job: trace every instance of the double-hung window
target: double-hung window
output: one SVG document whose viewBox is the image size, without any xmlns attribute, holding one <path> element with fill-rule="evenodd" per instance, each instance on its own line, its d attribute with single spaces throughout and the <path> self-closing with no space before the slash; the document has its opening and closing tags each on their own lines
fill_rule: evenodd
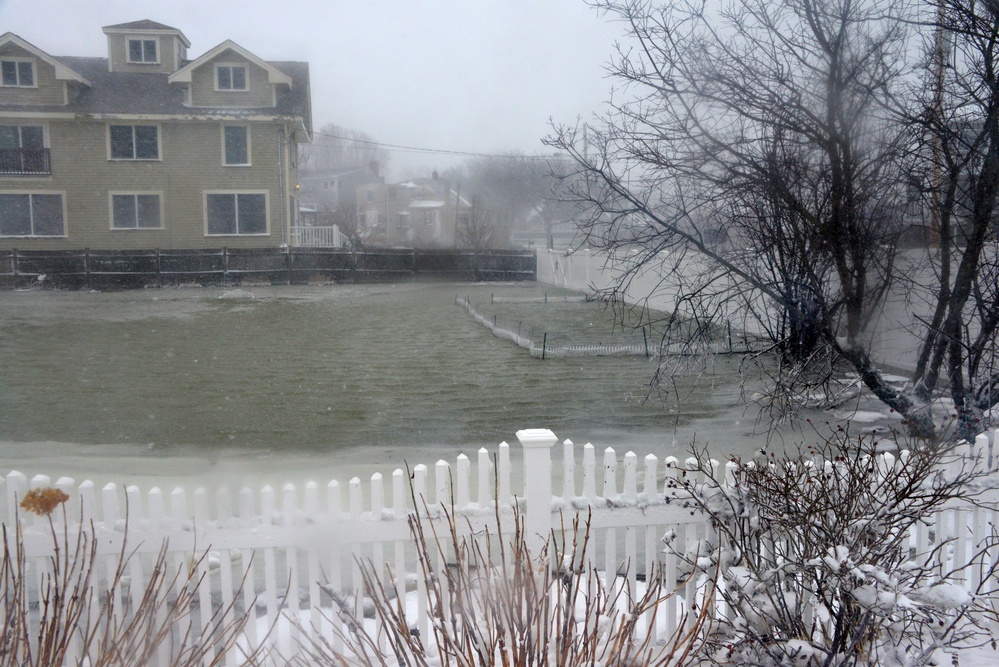
<svg viewBox="0 0 999 667">
<path fill-rule="evenodd" d="M 44 237 L 65 236 L 63 195 L 52 193 L 0 193 L 0 237 Z"/>
<path fill-rule="evenodd" d="M 220 91 L 244 91 L 248 90 L 247 66 L 243 65 L 219 64 L 216 67 L 216 89 Z"/>
<path fill-rule="evenodd" d="M 111 193 L 112 229 L 162 229 L 161 202 L 161 195 L 154 193 Z"/>
<path fill-rule="evenodd" d="M 157 40 L 153 39 L 128 39 L 128 63 L 151 64 L 155 64 L 159 62 L 157 44 Z"/>
<path fill-rule="evenodd" d="M 245 126 L 224 125 L 223 128 L 223 164 L 230 166 L 246 166 L 250 165 L 249 138 L 249 128 Z"/>
<path fill-rule="evenodd" d="M 35 87 L 35 82 L 34 61 L 27 59 L 0 59 L 0 74 L 2 74 L 2 85 L 9 87 Z"/>
<path fill-rule="evenodd" d="M 205 193 L 206 229 L 207 235 L 267 235 L 267 194 L 262 192 L 243 193 Z"/>
<path fill-rule="evenodd" d="M 110 159 L 137 160 L 159 160 L 159 139 L 157 125 L 109 125 L 110 149 Z"/>
</svg>

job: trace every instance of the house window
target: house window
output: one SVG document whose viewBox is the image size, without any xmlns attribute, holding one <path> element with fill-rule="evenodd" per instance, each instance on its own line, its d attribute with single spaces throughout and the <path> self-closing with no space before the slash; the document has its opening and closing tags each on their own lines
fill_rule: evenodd
<svg viewBox="0 0 999 667">
<path fill-rule="evenodd" d="M 7 149 L 14 148 L 39 150 L 44 148 L 44 134 L 43 127 L 39 125 L 0 125 L 0 149 Z"/>
<path fill-rule="evenodd" d="M 162 228 L 161 215 L 161 198 L 159 194 L 128 193 L 128 194 L 111 194 L 112 224 L 112 229 L 157 229 Z"/>
<path fill-rule="evenodd" d="M 248 90 L 247 83 L 247 68 L 243 65 L 216 65 L 216 90 L 239 91 L 244 91 Z"/>
<path fill-rule="evenodd" d="M 139 125 L 110 125 L 109 130 L 111 159 L 142 160 L 154 160 L 159 159 L 159 151 L 158 130 L 157 126 Z"/>
<path fill-rule="evenodd" d="M 0 193 L 0 237 L 44 237 L 65 236 L 63 204 L 63 196 L 59 194 L 29 193 Z"/>
<path fill-rule="evenodd" d="M 153 39 L 128 39 L 128 62 L 132 63 L 155 64 L 159 62 L 157 44 L 157 40 Z"/>
<path fill-rule="evenodd" d="M 207 235 L 256 235 L 267 234 L 267 197 L 265 193 L 208 193 L 205 199 Z"/>
<path fill-rule="evenodd" d="M 5 59 L 0 61 L 0 71 L 2 71 L 2 85 L 14 87 L 35 87 L 34 64 L 32 60 L 18 59 Z"/>
<path fill-rule="evenodd" d="M 0 173 L 21 175 L 50 174 L 49 153 L 45 148 L 45 140 L 43 127 L 39 125 L 0 125 Z"/>
<path fill-rule="evenodd" d="M 249 136 L 248 127 L 244 126 L 223 126 L 223 163 L 226 165 L 250 165 L 249 150 Z"/>
</svg>

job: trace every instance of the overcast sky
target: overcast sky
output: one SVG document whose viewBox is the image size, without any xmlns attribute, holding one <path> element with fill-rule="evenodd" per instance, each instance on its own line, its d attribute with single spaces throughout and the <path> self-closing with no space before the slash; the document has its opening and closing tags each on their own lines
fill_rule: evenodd
<svg viewBox="0 0 999 667">
<path fill-rule="evenodd" d="M 564 123 L 591 116 L 609 97 L 610 84 L 603 70 L 623 26 L 609 22 L 581 0 L 247 0 L 0 0 L 0 32 L 12 31 L 52 55 L 106 56 L 106 38 L 100 27 L 148 18 L 180 29 L 192 43 L 189 55 L 195 58 L 228 38 L 266 60 L 300 60 L 310 62 L 314 127 L 330 122 L 366 132 L 383 143 L 479 153 L 543 151 L 540 138 L 548 132 L 550 118 Z M 448 158 L 395 152 L 391 161 L 396 170 L 416 164 L 442 168 L 454 162 Z"/>
</svg>

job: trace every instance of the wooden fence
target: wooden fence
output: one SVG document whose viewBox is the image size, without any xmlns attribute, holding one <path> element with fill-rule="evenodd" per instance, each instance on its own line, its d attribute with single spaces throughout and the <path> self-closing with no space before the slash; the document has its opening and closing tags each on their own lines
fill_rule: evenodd
<svg viewBox="0 0 999 667">
<path fill-rule="evenodd" d="M 75 289 L 82 288 L 104 289 L 188 285 L 303 284 L 319 282 L 370 282 L 418 278 L 485 281 L 514 281 L 535 280 L 537 260 L 532 252 L 411 249 L 375 249 L 355 251 L 329 248 L 251 249 L 221 248 L 200 250 L 144 250 L 0 251 L 0 289 L 46 286 Z"/>
<path fill-rule="evenodd" d="M 28 590 L 38 591 L 52 552 L 52 535 L 47 519 L 15 511 L 28 488 L 58 487 L 70 496 L 67 506 L 70 534 L 92 523 L 98 539 L 98 557 L 107 563 L 97 570 L 111 574 L 122 551 L 135 553 L 127 572 L 133 582 L 140 582 L 166 539 L 172 563 L 190 562 L 191 555 L 207 549 L 210 556 L 197 564 L 202 582 L 191 618 L 194 633 L 210 631 L 198 624 L 231 603 L 251 617 L 245 633 L 248 645 L 260 641 L 260 630 L 281 613 L 305 621 L 272 639 L 286 657 L 302 635 L 323 637 L 338 646 L 332 623 L 339 623 L 333 599 L 352 599 L 358 619 L 365 614 L 361 595 L 351 598 L 361 579 L 357 558 L 385 566 L 398 595 L 417 596 L 415 625 L 425 638 L 433 635 L 423 586 L 412 591 L 419 567 L 407 520 L 414 513 L 440 531 L 446 509 L 454 509 L 462 535 L 480 535 L 487 528 L 496 536 L 496 517 L 509 528 L 518 505 L 529 547 L 535 550 L 579 512 L 589 516 L 591 534 L 585 560 L 634 592 L 644 574 L 660 566 L 668 580 L 678 578 L 677 556 L 663 553 L 662 537 L 668 530 L 690 545 L 707 536 L 710 527 L 704 516 L 682 502 L 684 492 L 675 481 L 695 468 L 697 461 L 619 453 L 606 448 L 599 457 L 594 446 L 562 442 L 560 465 L 552 458 L 558 438 L 549 430 L 537 429 L 517 432 L 523 475 L 515 473 L 509 444 L 501 443 L 493 454 L 483 448 L 472 459 L 462 454 L 456 461 L 395 471 L 388 480 L 378 473 L 365 482 L 356 477 L 342 486 L 339 481 L 236 490 L 141 489 L 110 484 L 98 490 L 92 483 L 39 476 L 29 480 L 16 471 L 6 475 L 0 506 L 9 535 L 16 520 L 22 522 L 26 560 L 33 565 Z M 995 534 L 997 512 L 968 504 L 950 507 L 912 539 L 922 550 L 950 539 L 954 563 L 971 557 L 982 540 Z M 658 640 L 671 636 L 697 598 L 696 586 L 689 586 L 681 595 L 669 599 L 647 629 Z M 988 462 L 996 434 L 989 434 L 960 449 L 957 465 Z M 889 456 L 879 463 L 889 472 L 895 461 Z M 447 557 L 438 553 L 436 567 L 447 568 Z M 248 573 L 243 591 L 237 585 L 244 572 Z M 711 461 L 723 479 L 724 465 Z"/>
</svg>

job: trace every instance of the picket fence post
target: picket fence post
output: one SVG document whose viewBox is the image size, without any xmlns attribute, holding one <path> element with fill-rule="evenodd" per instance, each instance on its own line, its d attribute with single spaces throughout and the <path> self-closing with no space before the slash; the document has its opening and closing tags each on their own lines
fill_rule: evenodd
<svg viewBox="0 0 999 667">
<path fill-rule="evenodd" d="M 525 541 L 530 553 L 536 557 L 540 555 L 547 541 L 552 528 L 551 519 L 552 486 L 551 477 L 551 449 L 558 439 L 550 429 L 528 429 L 518 431 L 516 435 L 524 450 L 524 497 L 526 504 L 524 521 L 525 527 Z"/>
</svg>

